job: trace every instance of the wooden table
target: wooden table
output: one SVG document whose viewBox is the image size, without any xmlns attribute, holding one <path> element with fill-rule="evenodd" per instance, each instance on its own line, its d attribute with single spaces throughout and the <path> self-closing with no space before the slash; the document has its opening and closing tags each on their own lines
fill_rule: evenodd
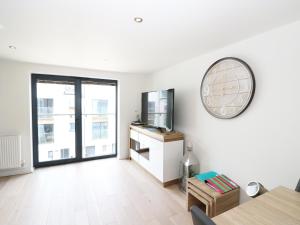
<svg viewBox="0 0 300 225">
<path fill-rule="evenodd" d="M 249 201 L 220 215 L 213 218 L 213 221 L 218 225 L 300 225 L 300 193 L 281 186 L 256 198 Z"/>
</svg>

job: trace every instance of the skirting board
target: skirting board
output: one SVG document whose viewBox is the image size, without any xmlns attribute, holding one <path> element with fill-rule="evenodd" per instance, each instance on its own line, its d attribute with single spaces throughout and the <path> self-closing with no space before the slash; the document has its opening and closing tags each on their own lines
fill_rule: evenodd
<svg viewBox="0 0 300 225">
<path fill-rule="evenodd" d="M 178 184 L 179 183 L 179 179 L 173 179 L 175 180 L 171 180 L 163 183 L 163 186 L 166 187 L 174 184 Z"/>
<path fill-rule="evenodd" d="M 25 174 L 31 173 L 35 170 L 32 167 L 30 168 L 24 168 L 14 169 L 4 170 L 0 170 L 0 177 L 11 176 Z"/>
</svg>

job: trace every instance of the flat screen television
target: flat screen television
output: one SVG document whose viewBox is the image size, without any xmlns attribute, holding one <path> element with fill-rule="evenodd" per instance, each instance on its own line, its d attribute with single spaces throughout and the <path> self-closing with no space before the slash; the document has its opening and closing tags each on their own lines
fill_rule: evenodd
<svg viewBox="0 0 300 225">
<path fill-rule="evenodd" d="M 151 127 L 159 128 L 163 128 L 169 131 L 173 131 L 174 119 L 174 89 L 165 90 L 146 92 L 142 93 L 142 114 L 141 118 L 143 123 Z"/>
</svg>

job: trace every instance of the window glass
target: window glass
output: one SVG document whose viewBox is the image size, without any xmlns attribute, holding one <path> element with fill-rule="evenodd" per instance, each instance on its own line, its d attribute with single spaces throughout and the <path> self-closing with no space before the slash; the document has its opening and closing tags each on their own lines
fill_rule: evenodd
<svg viewBox="0 0 300 225">
<path fill-rule="evenodd" d="M 72 122 L 70 123 L 69 124 L 69 131 L 71 132 L 75 132 L 75 124 L 76 123 Z"/>
<path fill-rule="evenodd" d="M 108 111 L 108 100 L 93 99 L 92 102 L 93 100 L 93 113 L 96 114 L 106 114 Z"/>
<path fill-rule="evenodd" d="M 69 149 L 67 148 L 63 149 L 61 149 L 61 159 L 65 159 L 70 158 L 69 155 Z"/>
<path fill-rule="evenodd" d="M 51 98 L 38 98 L 37 105 L 38 103 L 38 113 L 43 115 L 44 114 L 52 114 L 53 112 L 53 99 Z"/>
<path fill-rule="evenodd" d="M 48 158 L 49 160 L 53 160 L 53 151 L 48 151 Z"/>
<path fill-rule="evenodd" d="M 108 124 L 107 122 L 93 122 L 92 125 L 92 129 L 93 139 L 100 139 L 107 138 L 107 134 Z"/>
<path fill-rule="evenodd" d="M 54 125 L 52 124 L 40 124 L 38 125 L 39 137 L 39 144 L 53 143 L 54 141 Z"/>
<path fill-rule="evenodd" d="M 95 156 L 95 146 L 88 146 L 84 149 L 86 150 L 86 155 L 84 156 L 88 157 L 92 157 Z"/>
</svg>

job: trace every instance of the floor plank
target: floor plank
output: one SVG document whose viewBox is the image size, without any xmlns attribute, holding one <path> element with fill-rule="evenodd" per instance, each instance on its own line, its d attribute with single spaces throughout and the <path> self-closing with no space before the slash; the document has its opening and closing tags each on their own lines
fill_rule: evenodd
<svg viewBox="0 0 300 225">
<path fill-rule="evenodd" d="M 0 178 L 0 225 L 95 225 L 192 225 L 191 215 L 185 210 L 185 195 L 179 191 L 176 185 L 170 187 L 164 188 L 150 175 L 133 162 L 128 160 L 106 159 L 38 169 L 31 174 Z"/>
</svg>

